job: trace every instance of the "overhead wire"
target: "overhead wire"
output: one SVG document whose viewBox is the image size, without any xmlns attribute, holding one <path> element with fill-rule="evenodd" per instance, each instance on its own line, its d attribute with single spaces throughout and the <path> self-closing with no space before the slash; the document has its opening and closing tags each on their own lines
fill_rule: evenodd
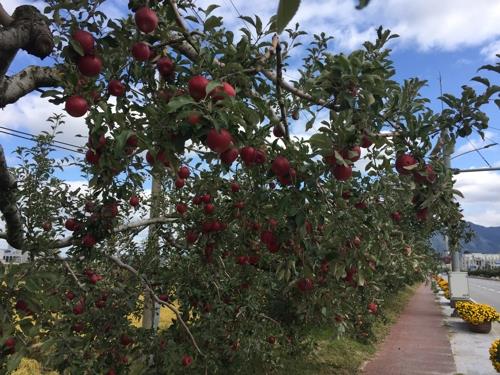
<svg viewBox="0 0 500 375">
<path fill-rule="evenodd" d="M 0 129 L 0 133 L 1 133 L 19 138 L 27 140 L 34 142 L 37 142 L 36 136 L 33 135 L 28 133 L 20 132 L 18 133 L 23 133 L 27 135 L 29 135 L 28 136 L 17 134 L 10 129 L 6 129 L 9 131 L 1 130 Z M 75 153 L 84 154 L 84 152 L 80 151 L 81 147 L 75 146 L 72 147 L 78 147 L 78 150 L 73 149 L 56 144 L 53 142 L 48 142 L 51 146 L 56 148 L 61 149 Z"/>
</svg>

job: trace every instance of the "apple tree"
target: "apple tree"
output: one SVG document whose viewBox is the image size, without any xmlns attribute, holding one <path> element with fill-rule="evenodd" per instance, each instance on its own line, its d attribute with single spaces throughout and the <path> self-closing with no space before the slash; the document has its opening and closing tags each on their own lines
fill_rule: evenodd
<svg viewBox="0 0 500 375">
<path fill-rule="evenodd" d="M 297 25 L 286 28 L 299 2 L 280 2 L 278 15 L 268 20 L 244 16 L 246 27 L 236 32 L 226 28 L 214 5 L 202 9 L 192 1 L 131 0 L 121 19 L 111 19 L 102 10 L 105 0 L 47 0 L 43 15 L 31 5 L 20 6 L 11 16 L 0 6 L 0 108 L 38 89 L 56 105 L 63 105 L 68 116 L 85 118 L 88 140 L 81 158 L 55 160 L 51 144 L 64 125 L 64 117 L 56 114 L 33 148 L 18 148 L 19 166 L 8 169 L 3 151 L 0 155 L 0 205 L 7 227 L 0 237 L 31 255 L 29 263 L 1 267 L 0 368 L 14 369 L 23 356 L 37 359 L 44 367 L 64 373 L 150 374 L 191 373 L 252 373 L 280 368 L 282 359 L 308 349 L 307 331 L 316 324 L 334 325 L 339 331 L 369 341 L 374 320 L 383 313 L 384 299 L 405 285 L 424 279 L 435 263 L 429 239 L 438 230 L 459 241 L 465 229 L 452 178 L 441 157 L 444 148 L 474 131 L 481 133 L 488 125 L 488 116 L 480 109 L 497 95 L 499 87 L 480 77 L 473 78 L 486 86 L 481 93 L 466 85 L 460 97 L 446 94 L 441 99 L 447 106 L 442 112 L 434 112 L 419 92 L 427 82 L 414 78 L 396 83 L 388 43 L 398 36 L 380 27 L 375 40 L 348 54 L 330 52 L 326 33 L 310 36 Z M 50 66 L 30 66 L 11 76 L 5 74 L 20 48 L 40 58 L 51 56 Z M 76 190 L 63 181 L 58 171 L 69 164 L 79 167 L 87 185 Z M 282 78 L 294 49 L 303 54 L 300 78 L 290 83 Z M 174 313 L 172 324 L 158 328 L 157 312 L 160 305 Z M 142 316 L 142 327 L 131 325 L 131 317 Z M 307 130 L 308 138 L 292 135 Z M 499 65 L 482 68 L 498 72 Z"/>
</svg>

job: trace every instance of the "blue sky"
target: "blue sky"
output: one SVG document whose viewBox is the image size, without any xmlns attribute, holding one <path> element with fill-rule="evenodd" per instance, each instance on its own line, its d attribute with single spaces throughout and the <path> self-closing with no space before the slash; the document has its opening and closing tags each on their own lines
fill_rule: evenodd
<svg viewBox="0 0 500 375">
<path fill-rule="evenodd" d="M 311 32 L 323 31 L 335 37 L 331 45 L 332 51 L 349 51 L 360 46 L 365 39 L 374 39 L 376 26 L 383 25 L 402 36 L 390 45 L 394 51 L 392 55 L 397 71 L 397 80 L 413 77 L 429 80 L 429 85 L 421 93 L 431 99 L 433 108 L 439 109 L 439 73 L 443 78 L 443 91 L 459 95 L 463 83 L 482 89 L 481 85 L 469 80 L 477 74 L 477 68 L 482 65 L 495 62 L 494 55 L 500 52 L 500 29 L 497 24 L 500 17 L 500 2 L 487 0 L 421 0 L 417 1 L 399 0 L 373 0 L 364 11 L 355 11 L 353 0 L 306 0 L 292 22 L 299 21 L 305 30 Z M 457 177 L 457 187 L 465 193 L 465 199 L 461 201 L 467 219 L 483 225 L 500 226 L 500 174 L 493 172 L 463 174 Z M 61 112 L 63 108 L 57 108 L 33 93 L 0 112 L 0 126 L 36 133 L 49 128 L 45 120 L 52 112 Z M 494 128 L 488 130 L 485 144 L 475 135 L 458 143 L 456 154 L 493 142 L 500 142 L 500 111 L 492 104 L 487 110 Z M 252 1 L 232 0 L 239 12 L 246 15 L 258 14 L 265 21 L 275 12 L 278 1 L 258 0 Z M 216 12 L 225 18 L 226 25 L 235 31 L 242 26 L 242 21 L 236 18 L 236 11 L 228 0 L 207 1 L 201 0 L 195 2 L 201 6 L 216 2 L 222 6 Z M 71 143 L 83 144 L 82 140 L 74 138 L 76 133 L 84 134 L 85 130 L 82 119 L 67 118 L 67 123 L 58 139 Z M 453 160 L 453 167 L 464 169 L 487 166 L 477 153 L 473 152 Z M 8 73 L 13 74 L 29 64 L 40 64 L 39 59 L 20 53 Z M 105 13 L 117 15 L 125 11 L 126 0 L 107 0 Z M 20 144 L 29 146 L 29 142 L 1 134 L 0 141 L 8 153 Z M 481 152 L 492 165 L 500 166 L 500 145 Z M 17 6 L 25 2 L 21 0 L 5 0 L 1 2 L 10 13 Z M 81 180 L 78 170 L 69 168 L 65 171 L 64 178 L 76 181 Z M 297 121 L 291 131 L 302 134 L 304 122 Z M 490 75 L 492 82 L 500 85 L 500 76 Z M 44 1 L 35 1 L 35 5 L 43 9 Z M 297 76 L 292 66 L 287 76 Z M 61 157 L 69 152 L 57 152 L 54 156 Z"/>
</svg>

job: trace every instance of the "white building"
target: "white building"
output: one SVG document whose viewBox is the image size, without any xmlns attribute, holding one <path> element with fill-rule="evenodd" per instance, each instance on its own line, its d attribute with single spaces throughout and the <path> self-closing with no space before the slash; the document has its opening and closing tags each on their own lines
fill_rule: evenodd
<svg viewBox="0 0 500 375">
<path fill-rule="evenodd" d="M 27 252 L 23 254 L 20 250 L 15 249 L 8 245 L 6 246 L 9 246 L 5 249 L 0 249 L 0 262 L 5 264 L 10 263 L 23 263 L 28 261 L 28 254 Z"/>
<path fill-rule="evenodd" d="M 500 254 L 494 254 L 472 253 L 467 254 L 461 254 L 461 266 L 462 270 L 467 271 L 471 271 L 481 269 L 490 269 L 500 267 Z"/>
</svg>

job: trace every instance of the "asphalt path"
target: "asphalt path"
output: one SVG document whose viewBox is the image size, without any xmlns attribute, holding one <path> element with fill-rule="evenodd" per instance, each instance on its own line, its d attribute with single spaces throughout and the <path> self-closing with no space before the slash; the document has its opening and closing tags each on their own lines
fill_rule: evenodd
<svg viewBox="0 0 500 375">
<path fill-rule="evenodd" d="M 469 291 L 471 298 L 477 302 L 482 303 L 488 304 L 495 307 L 500 312 L 500 280 L 491 280 L 469 277 L 468 280 L 469 287 Z"/>
</svg>

